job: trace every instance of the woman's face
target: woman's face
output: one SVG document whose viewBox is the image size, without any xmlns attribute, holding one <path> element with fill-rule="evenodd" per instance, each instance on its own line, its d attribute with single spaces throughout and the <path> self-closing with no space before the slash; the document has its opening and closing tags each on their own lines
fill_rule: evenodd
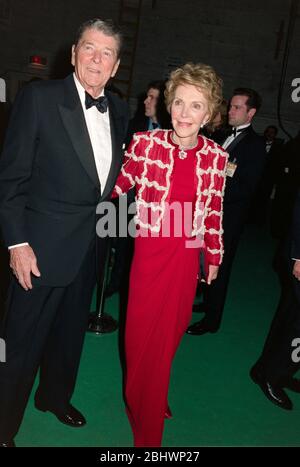
<svg viewBox="0 0 300 467">
<path fill-rule="evenodd" d="M 207 99 L 201 90 L 193 85 L 179 85 L 175 91 L 175 96 L 171 106 L 171 116 L 173 128 L 177 136 L 180 140 L 182 139 L 181 143 L 186 145 L 191 144 L 194 142 L 199 132 L 201 125 L 204 125 L 208 121 L 210 116 L 208 106 L 208 101 Z"/>
</svg>

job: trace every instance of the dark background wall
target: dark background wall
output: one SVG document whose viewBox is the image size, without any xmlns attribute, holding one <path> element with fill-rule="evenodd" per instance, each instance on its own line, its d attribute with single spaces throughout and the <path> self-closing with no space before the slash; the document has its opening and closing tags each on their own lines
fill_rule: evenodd
<svg viewBox="0 0 300 467">
<path fill-rule="evenodd" d="M 189 0 L 185 1 L 157 0 L 155 9 L 151 8 L 152 1 L 144 2 L 136 61 L 134 89 L 139 90 L 147 75 L 153 78 L 159 70 L 166 75 L 168 64 L 176 59 L 183 62 L 190 61 L 202 61 L 215 67 L 224 80 L 224 93 L 227 98 L 236 86 L 249 86 L 255 88 L 263 95 L 264 104 L 255 123 L 261 131 L 270 121 L 276 124 L 276 101 L 288 24 L 291 1 L 283 0 Z M 291 96 L 291 82 L 294 77 L 300 77 L 299 57 L 300 53 L 300 4 L 298 9 L 288 63 L 286 82 L 282 100 L 282 119 L 293 134 L 300 128 L 300 104 L 293 103 Z"/>
<path fill-rule="evenodd" d="M 264 103 L 256 123 L 257 129 L 261 131 L 269 123 L 276 123 L 276 102 L 288 25 L 291 0 L 143 0 L 133 76 L 130 104 L 134 110 L 135 98 L 144 88 L 148 81 L 166 76 L 171 68 L 188 60 L 205 62 L 214 66 L 224 80 L 224 93 L 227 99 L 235 86 L 253 86 L 263 95 Z M 121 0 L 0 0 L 0 77 L 4 77 L 8 84 L 8 98 L 12 100 L 19 86 L 37 74 L 42 77 L 59 77 L 69 72 L 70 49 L 75 30 L 82 21 L 96 16 L 118 20 L 120 11 Z M 293 79 L 300 76 L 299 58 L 300 54 L 300 9 L 298 5 L 286 76 L 286 80 L 282 101 L 282 120 L 293 136 L 299 128 L 300 103 L 294 103 L 291 98 L 292 89 L 291 84 Z M 38 72 L 28 66 L 29 55 L 37 54 L 47 57 L 47 68 Z M 129 4 L 137 4 L 135 0 L 129 0 Z"/>
</svg>

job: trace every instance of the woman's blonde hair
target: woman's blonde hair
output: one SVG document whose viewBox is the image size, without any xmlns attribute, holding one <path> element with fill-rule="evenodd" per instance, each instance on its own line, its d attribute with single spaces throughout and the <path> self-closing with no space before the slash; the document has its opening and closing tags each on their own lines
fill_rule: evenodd
<svg viewBox="0 0 300 467">
<path fill-rule="evenodd" d="M 200 63 L 195 64 L 190 62 L 171 72 L 170 77 L 166 84 L 165 97 L 166 106 L 169 112 L 170 112 L 171 105 L 174 99 L 176 90 L 179 85 L 192 85 L 201 90 L 208 101 L 208 105 L 210 117 L 210 121 L 213 119 L 218 110 L 223 98 L 222 93 L 222 88 L 223 82 L 212 67 L 208 65 Z"/>
</svg>

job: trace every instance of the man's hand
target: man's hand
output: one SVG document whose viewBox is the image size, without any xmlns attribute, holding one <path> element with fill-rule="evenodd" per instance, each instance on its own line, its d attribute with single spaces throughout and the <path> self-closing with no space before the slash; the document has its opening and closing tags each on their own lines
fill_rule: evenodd
<svg viewBox="0 0 300 467">
<path fill-rule="evenodd" d="M 12 268 L 13 272 L 21 286 L 27 291 L 28 289 L 32 289 L 31 277 L 31 273 L 35 275 L 36 277 L 40 277 L 41 275 L 37 265 L 37 260 L 32 248 L 28 245 L 23 246 L 17 247 L 10 249 L 10 267 Z"/>
<path fill-rule="evenodd" d="M 300 260 L 296 260 L 294 264 L 293 271 L 293 275 L 294 275 L 296 279 L 300 280 Z"/>
<path fill-rule="evenodd" d="M 209 265 L 209 271 L 207 280 L 207 284 L 210 285 L 212 281 L 216 279 L 218 274 L 219 266 Z"/>
</svg>

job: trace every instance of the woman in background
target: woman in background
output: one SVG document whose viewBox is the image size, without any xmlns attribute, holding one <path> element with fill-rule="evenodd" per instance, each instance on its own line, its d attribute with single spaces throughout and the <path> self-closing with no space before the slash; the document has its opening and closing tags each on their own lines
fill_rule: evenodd
<svg viewBox="0 0 300 467">
<path fill-rule="evenodd" d="M 213 120 L 208 123 L 203 129 L 201 133 L 204 136 L 211 139 L 219 144 L 224 141 L 228 133 L 229 129 L 227 116 L 228 112 L 228 105 L 227 100 L 223 99 L 219 107 Z"/>
</svg>

